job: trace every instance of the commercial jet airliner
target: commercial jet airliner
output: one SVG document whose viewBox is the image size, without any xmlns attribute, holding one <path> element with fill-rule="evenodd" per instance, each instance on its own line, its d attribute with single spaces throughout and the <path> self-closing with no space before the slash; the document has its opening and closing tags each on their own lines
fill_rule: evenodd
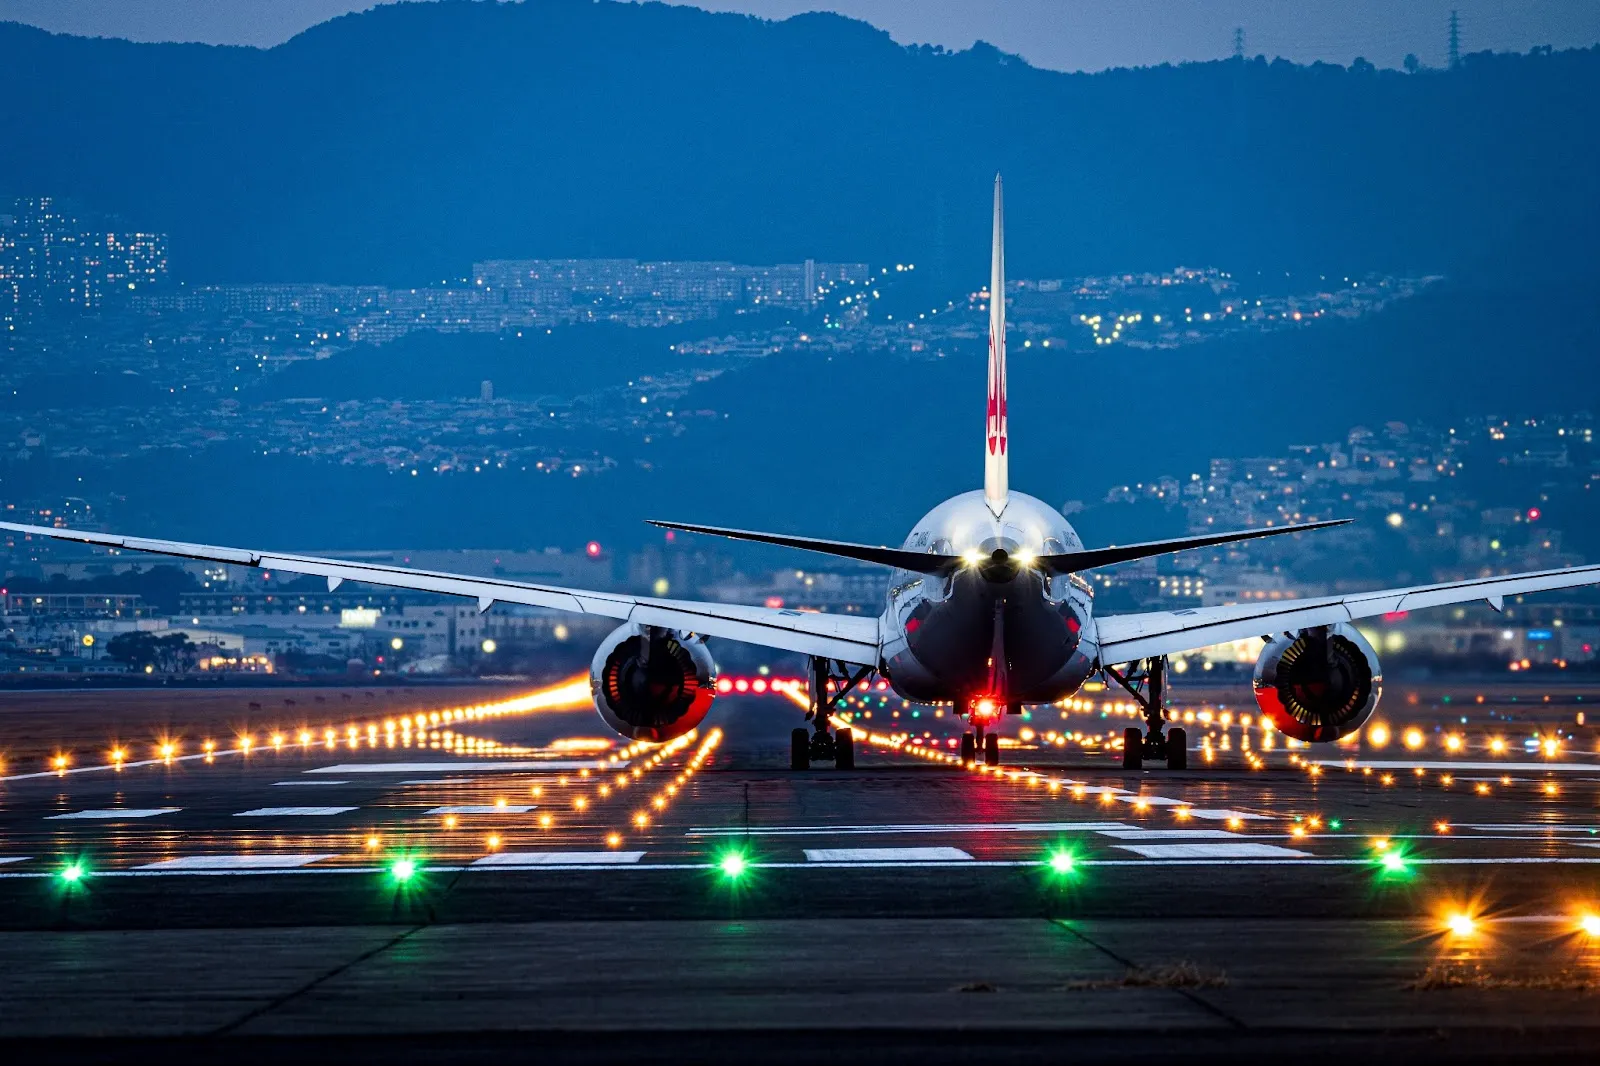
<svg viewBox="0 0 1600 1066">
<path fill-rule="evenodd" d="M 1323 521 L 1086 550 L 1069 522 L 1045 502 L 1010 489 L 1001 183 L 995 178 L 983 487 L 945 500 L 917 522 L 900 549 L 662 521 L 665 528 L 784 546 L 881 565 L 893 572 L 885 609 L 877 618 L 633 596 L 263 551 L 4 523 L 0 527 L 24 534 L 323 577 L 331 591 L 345 580 L 476 598 L 480 612 L 501 601 L 614 618 L 622 623 L 595 651 L 590 672 L 593 700 L 606 723 L 624 737 L 659 742 L 684 734 L 705 719 L 715 695 L 715 667 L 706 638 L 741 641 L 805 655 L 810 660 L 810 727 L 793 730 L 791 765 L 804 770 L 815 761 L 854 766 L 852 731 L 832 728 L 832 711 L 852 688 L 876 674 L 909 702 L 950 704 L 971 722 L 960 749 L 965 762 L 998 763 L 997 723 L 1003 715 L 1069 697 L 1097 673 L 1127 689 L 1143 709 L 1147 727 L 1126 730 L 1123 765 L 1137 769 L 1147 757 L 1181 770 L 1187 761 L 1182 727 L 1165 728 L 1167 657 L 1259 634 L 1266 643 L 1254 670 L 1253 693 L 1263 713 L 1284 735 L 1307 742 L 1332 742 L 1360 728 L 1378 704 L 1382 676 L 1374 650 L 1351 623 L 1359 618 L 1478 600 L 1499 611 L 1506 596 L 1600 583 L 1600 566 L 1578 567 L 1339 596 L 1096 617 L 1084 571 L 1135 559 L 1343 524 Z"/>
</svg>

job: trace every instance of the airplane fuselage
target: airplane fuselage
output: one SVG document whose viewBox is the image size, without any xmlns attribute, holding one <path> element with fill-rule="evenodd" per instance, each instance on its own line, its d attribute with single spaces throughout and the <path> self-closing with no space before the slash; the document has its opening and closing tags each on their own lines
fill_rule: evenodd
<svg viewBox="0 0 1600 1066">
<path fill-rule="evenodd" d="M 1075 693 L 1092 672 L 1097 658 L 1090 586 L 1077 575 L 1052 575 L 1024 564 L 1007 566 L 1000 575 L 985 565 L 998 548 L 1012 561 L 1083 550 L 1082 541 L 1064 517 L 1044 502 L 1012 490 L 997 517 L 980 490 L 948 499 L 919 520 L 904 543 L 905 550 L 967 556 L 973 561 L 945 577 L 895 569 L 882 622 L 883 662 L 887 679 L 899 696 L 917 702 L 954 702 L 959 711 L 968 712 L 985 699 L 999 712 L 1008 704 L 1053 702 Z"/>
</svg>

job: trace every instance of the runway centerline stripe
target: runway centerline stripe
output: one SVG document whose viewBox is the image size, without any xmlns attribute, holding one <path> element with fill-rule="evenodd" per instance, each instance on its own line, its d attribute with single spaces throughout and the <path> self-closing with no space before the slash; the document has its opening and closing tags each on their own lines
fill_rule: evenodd
<svg viewBox="0 0 1600 1066">
<path fill-rule="evenodd" d="M 497 761 L 480 761 L 462 759 L 453 761 L 398 762 L 392 763 L 350 763 L 307 769 L 304 774 L 421 774 L 460 771 L 475 773 L 521 772 L 547 770 L 551 771 L 620 769 L 629 765 L 628 759 L 613 763 L 603 760 L 573 760 L 553 759 Z"/>
<path fill-rule="evenodd" d="M 1468 770 L 1493 771 L 1497 773 L 1526 773 L 1536 775 L 1551 771 L 1570 772 L 1596 772 L 1600 766 L 1594 763 L 1544 762 L 1535 763 L 1521 762 L 1425 761 L 1402 760 L 1357 760 L 1353 763 L 1357 768 L 1368 767 L 1375 769 L 1383 769 Z M 1313 760 L 1316 764 L 1333 769 L 1344 769 L 1351 763 L 1347 759 L 1319 759 Z"/>
<path fill-rule="evenodd" d="M 436 807 L 424 812 L 429 815 L 447 815 L 451 814 L 462 815 L 522 814 L 535 809 L 535 805 L 509 804 L 505 805 L 489 804 L 462 804 Z"/>
<path fill-rule="evenodd" d="M 471 864 L 473 868 L 532 868 L 552 866 L 600 866 L 636 864 L 647 854 L 642 851 L 543 852 L 503 852 L 477 859 Z"/>
<path fill-rule="evenodd" d="M 147 864 L 134 868 L 143 871 L 215 871 L 238 870 L 275 870 L 299 868 L 321 860 L 336 858 L 337 854 L 263 854 L 241 855 L 203 855 L 189 856 Z"/>
<path fill-rule="evenodd" d="M 352 782 L 344 780 L 286 780 L 273 782 L 274 786 L 280 787 L 289 786 L 315 786 L 313 787 L 347 785 Z"/>
<path fill-rule="evenodd" d="M 1162 839 L 1185 840 L 1213 840 L 1240 839 L 1240 835 L 1225 830 L 1205 829 L 1147 829 L 1133 826 L 1133 828 L 1097 831 L 1098 835 L 1127 840 L 1153 840 Z"/>
<path fill-rule="evenodd" d="M 295 817 L 306 816 L 311 817 L 332 816 L 359 810 L 357 806 L 283 806 L 279 807 L 264 807 L 236 813 L 233 817 Z"/>
<path fill-rule="evenodd" d="M 118 820 L 139 819 L 179 812 L 182 808 L 177 807 L 162 807 L 156 808 L 104 809 L 91 809 L 48 816 L 45 820 Z"/>
<path fill-rule="evenodd" d="M 960 849 L 945 847 L 878 848 L 852 849 L 805 849 L 804 853 L 809 862 L 849 863 L 902 862 L 974 862 L 972 855 Z"/>
</svg>

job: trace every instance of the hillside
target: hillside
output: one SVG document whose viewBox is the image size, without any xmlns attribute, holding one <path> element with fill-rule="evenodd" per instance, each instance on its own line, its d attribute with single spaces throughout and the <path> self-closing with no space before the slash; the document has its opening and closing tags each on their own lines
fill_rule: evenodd
<svg viewBox="0 0 1600 1066">
<path fill-rule="evenodd" d="M 566 0 L 500 4 L 452 1 L 380 7 L 323 24 L 271 50 L 73 38 L 0 23 L 0 192 L 66 195 L 172 232 L 176 273 L 192 280 L 423 281 L 462 274 L 472 260 L 495 256 L 624 256 L 789 261 L 804 257 L 917 261 L 961 285 L 982 276 L 988 178 L 998 169 L 1008 177 L 1011 265 L 1019 277 L 1212 261 L 1235 269 L 1426 270 L 1462 275 L 1589 276 L 1600 208 L 1600 51 L 1470 57 L 1460 70 L 1417 74 L 1251 60 L 1076 75 L 1042 71 L 984 45 L 959 53 L 901 46 L 866 24 L 824 14 L 773 22 L 675 7 Z"/>
</svg>

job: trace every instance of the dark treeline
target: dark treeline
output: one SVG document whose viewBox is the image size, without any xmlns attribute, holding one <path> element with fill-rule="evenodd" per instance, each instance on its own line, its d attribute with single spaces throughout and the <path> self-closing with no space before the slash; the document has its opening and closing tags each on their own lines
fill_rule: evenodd
<svg viewBox="0 0 1600 1066">
<path fill-rule="evenodd" d="M 176 272 L 192 280 L 438 281 L 490 256 L 621 256 L 791 261 L 804 257 L 918 262 L 961 285 L 983 276 L 989 176 L 1008 176 L 1011 262 L 1018 277 L 1208 261 L 1242 269 L 1441 271 L 1457 276 L 1594 274 L 1600 51 L 1467 57 L 1460 70 L 1405 73 L 1255 59 L 1077 75 L 1039 70 L 983 44 L 961 53 L 896 45 L 883 31 L 832 15 L 807 15 L 779 23 L 677 7 L 563 0 L 508 4 L 455 2 L 387 5 L 321 25 L 272 50 L 81 39 L 0 24 L 0 191 L 62 194 L 172 233 Z"/>
</svg>

